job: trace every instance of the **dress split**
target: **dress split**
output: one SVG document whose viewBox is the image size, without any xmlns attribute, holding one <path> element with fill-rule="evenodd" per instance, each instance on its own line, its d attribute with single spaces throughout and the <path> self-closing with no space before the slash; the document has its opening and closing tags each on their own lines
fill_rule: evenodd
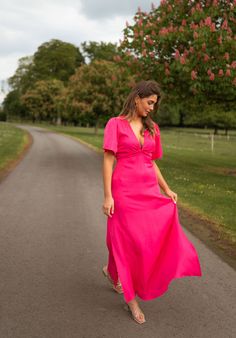
<svg viewBox="0 0 236 338">
<path fill-rule="evenodd" d="M 198 255 L 194 246 L 184 233 L 179 220 L 177 204 L 170 198 L 161 194 L 156 173 L 152 161 L 161 158 L 163 153 L 159 126 L 154 122 L 156 133 L 154 137 L 145 129 L 144 134 L 144 142 L 142 146 L 133 131 L 128 120 L 121 116 L 109 118 L 104 131 L 103 150 L 113 152 L 116 157 L 116 164 L 112 174 L 111 187 L 114 204 L 114 212 L 111 217 L 107 216 L 107 224 L 106 243 L 108 250 L 108 271 L 115 284 L 120 280 L 123 288 L 125 301 L 129 303 L 137 294 L 143 301 L 151 300 L 160 296 L 168 290 L 168 286 L 173 279 L 188 276 L 202 276 Z"/>
</svg>

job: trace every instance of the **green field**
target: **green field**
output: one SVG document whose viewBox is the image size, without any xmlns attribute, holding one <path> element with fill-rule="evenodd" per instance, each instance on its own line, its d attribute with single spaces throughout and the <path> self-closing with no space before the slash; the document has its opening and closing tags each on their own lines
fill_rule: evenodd
<svg viewBox="0 0 236 338">
<path fill-rule="evenodd" d="M 232 240 L 236 241 L 236 222 L 235 218 L 236 194 L 236 138 L 235 134 L 230 134 L 228 138 L 223 135 L 216 136 L 214 142 L 214 151 L 211 150 L 211 141 L 208 134 L 211 130 L 166 128 L 161 128 L 161 133 L 163 149 L 164 154 L 163 159 L 156 161 L 163 175 L 172 190 L 178 194 L 179 202 L 187 207 L 191 210 L 203 215 L 206 219 L 214 221 L 230 236 Z M 44 126 L 58 132 L 61 132 L 81 139 L 101 149 L 103 140 L 103 129 L 99 129 L 98 135 L 94 136 L 94 128 L 64 127 L 55 127 L 44 124 L 38 124 L 38 126 Z M 19 142 L 20 134 L 12 134 L 14 141 L 12 147 L 17 146 Z M 7 151 L 0 152 L 0 156 L 6 155 Z M 8 152 L 10 147 L 8 144 Z"/>
<path fill-rule="evenodd" d="M 26 132 L 21 129 L 17 128 L 13 125 L 8 123 L 4 123 L 0 122 L 0 170 L 1 170 L 5 169 L 8 164 L 12 161 L 16 159 L 21 153 L 24 147 L 27 142 L 27 136 Z"/>
</svg>

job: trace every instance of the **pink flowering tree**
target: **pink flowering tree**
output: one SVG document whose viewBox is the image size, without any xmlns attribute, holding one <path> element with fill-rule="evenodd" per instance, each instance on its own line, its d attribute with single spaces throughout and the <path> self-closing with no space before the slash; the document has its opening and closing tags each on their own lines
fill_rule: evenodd
<svg viewBox="0 0 236 338">
<path fill-rule="evenodd" d="M 211 107 L 217 105 L 219 114 L 227 112 L 233 116 L 227 119 L 231 124 L 236 124 L 235 118 L 236 90 L 236 0 L 206 0 L 202 1 L 170 0 L 162 0 L 159 7 L 152 6 L 150 12 L 143 12 L 140 8 L 134 17 L 134 24 L 130 25 L 127 21 L 124 31 L 124 37 L 119 46 L 120 55 L 115 58 L 117 62 L 124 63 L 136 74 L 137 78 L 153 78 L 160 82 L 166 94 L 166 99 L 172 104 L 177 104 L 181 106 L 180 113 L 180 124 L 192 121 L 217 127 L 226 127 L 222 121 L 222 116 L 220 116 L 220 126 L 215 112 L 210 119 Z M 206 114 L 202 114 L 203 107 L 207 107 Z"/>
</svg>

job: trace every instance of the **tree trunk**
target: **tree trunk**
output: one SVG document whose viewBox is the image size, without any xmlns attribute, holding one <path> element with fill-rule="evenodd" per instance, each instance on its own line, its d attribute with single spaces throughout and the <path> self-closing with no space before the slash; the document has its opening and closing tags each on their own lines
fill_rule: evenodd
<svg viewBox="0 0 236 338">
<path fill-rule="evenodd" d="M 97 118 L 94 131 L 95 135 L 99 134 L 98 133 L 99 124 L 99 120 Z"/>
<path fill-rule="evenodd" d="M 184 125 L 184 113 L 180 108 L 179 115 L 180 119 L 179 120 L 179 127 L 183 127 Z"/>
<path fill-rule="evenodd" d="M 61 116 L 59 115 L 58 114 L 56 124 L 59 125 L 63 124 L 61 122 Z"/>
</svg>

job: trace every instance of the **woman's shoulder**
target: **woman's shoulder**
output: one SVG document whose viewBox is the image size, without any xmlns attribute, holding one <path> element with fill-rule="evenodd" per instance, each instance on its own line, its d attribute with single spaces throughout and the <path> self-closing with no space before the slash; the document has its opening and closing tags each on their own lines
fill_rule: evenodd
<svg viewBox="0 0 236 338">
<path fill-rule="evenodd" d="M 125 120 L 125 119 L 124 115 L 120 115 L 116 116 L 110 117 L 108 121 L 106 122 L 109 123 L 118 125 L 119 123 L 119 121 Z"/>
</svg>

